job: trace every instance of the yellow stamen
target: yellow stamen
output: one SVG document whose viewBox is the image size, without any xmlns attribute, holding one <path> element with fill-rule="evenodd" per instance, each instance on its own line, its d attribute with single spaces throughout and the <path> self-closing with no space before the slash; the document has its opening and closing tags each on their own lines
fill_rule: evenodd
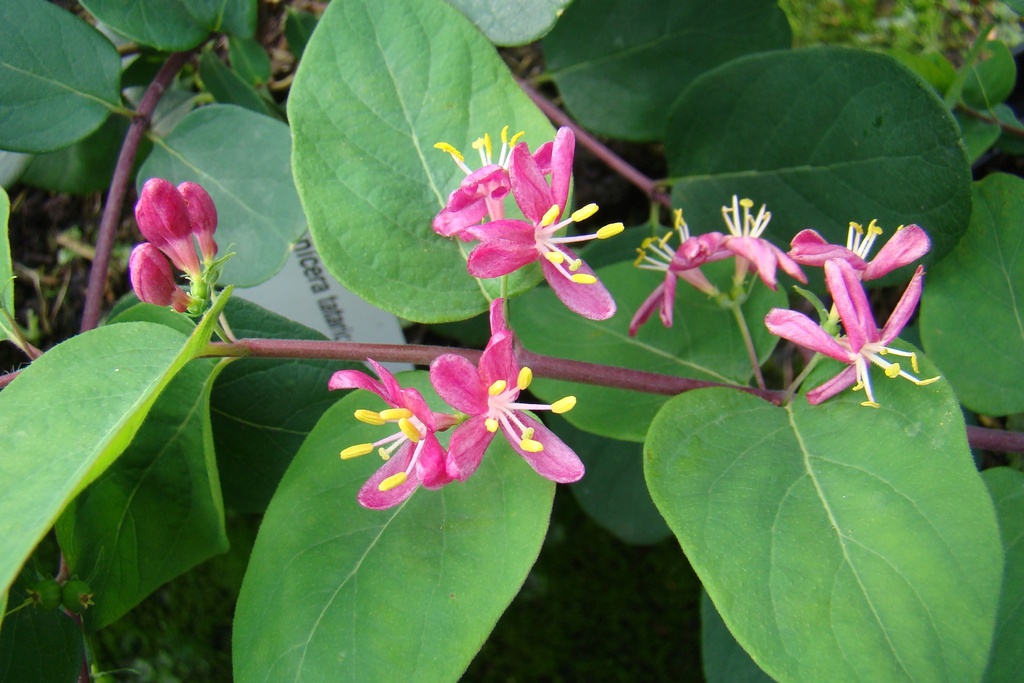
<svg viewBox="0 0 1024 683">
<path fill-rule="evenodd" d="M 551 405 L 551 410 L 556 414 L 563 414 L 573 409 L 577 401 L 576 397 L 570 395 L 560 399 Z"/>
<path fill-rule="evenodd" d="M 485 421 L 485 427 L 489 432 L 494 433 L 498 430 L 499 426 L 498 420 L 491 418 L 487 418 Z"/>
<path fill-rule="evenodd" d="M 857 234 L 862 235 L 864 234 L 864 230 L 862 225 L 858 223 L 854 222 L 850 222 L 849 227 L 857 232 Z"/>
<path fill-rule="evenodd" d="M 507 387 L 507 382 L 504 380 L 498 380 L 492 383 L 488 389 L 488 394 L 491 396 L 497 396 L 503 392 Z"/>
<path fill-rule="evenodd" d="M 683 213 L 682 209 L 675 209 L 674 214 L 674 227 L 677 229 L 681 227 L 684 223 L 683 217 Z"/>
<path fill-rule="evenodd" d="M 360 409 L 355 411 L 354 416 L 356 419 L 367 424 L 378 426 L 385 424 L 385 420 L 380 415 L 380 414 L 374 411 Z"/>
<path fill-rule="evenodd" d="M 547 227 L 553 224 L 557 219 L 561 213 L 560 207 L 556 204 L 551 206 L 543 216 L 541 222 L 541 227 Z"/>
<path fill-rule="evenodd" d="M 340 452 L 340 458 L 344 460 L 358 457 L 372 452 L 374 448 L 373 444 L 369 443 L 364 443 L 351 446 L 345 449 Z"/>
<path fill-rule="evenodd" d="M 509 142 L 508 138 L 508 134 L 509 126 L 505 125 L 502 129 L 500 134 L 500 138 L 503 144 L 507 144 Z"/>
<path fill-rule="evenodd" d="M 872 219 L 868 226 L 867 231 L 868 235 L 879 235 L 883 234 L 883 230 L 877 225 L 877 219 Z"/>
<path fill-rule="evenodd" d="M 624 224 L 620 222 L 609 224 L 599 229 L 596 233 L 596 239 L 606 239 L 619 234 L 624 231 Z"/>
<path fill-rule="evenodd" d="M 531 440 L 535 432 L 535 428 L 530 427 L 525 429 L 521 435 L 523 440 Z"/>
<path fill-rule="evenodd" d="M 564 255 L 561 252 L 555 251 L 544 252 L 544 257 L 550 262 L 556 265 L 563 263 L 565 259 Z"/>
<path fill-rule="evenodd" d="M 392 408 L 380 411 L 380 416 L 383 420 L 388 421 L 398 420 L 411 418 L 413 414 L 410 410 L 403 408 Z"/>
<path fill-rule="evenodd" d="M 899 363 L 894 363 L 883 370 L 887 377 L 891 378 L 895 378 L 900 375 L 901 369 Z"/>
<path fill-rule="evenodd" d="M 931 384 L 941 379 L 941 376 L 937 376 L 922 380 L 917 380 L 915 383 L 919 386 L 926 386 Z"/>
<path fill-rule="evenodd" d="M 464 157 L 456 148 L 449 144 L 444 142 L 439 142 L 434 145 L 435 148 L 452 155 L 454 157 L 460 162 L 464 162 Z"/>
<path fill-rule="evenodd" d="M 378 454 L 383 461 L 388 461 L 392 455 L 384 448 L 382 447 L 378 449 Z"/>
<path fill-rule="evenodd" d="M 879 404 L 873 401 L 865 401 L 860 404 L 861 405 L 865 407 L 879 408 L 880 406 Z"/>
<path fill-rule="evenodd" d="M 567 267 L 570 272 L 574 272 L 578 270 L 582 265 L 582 260 L 577 258 L 577 259 L 569 263 Z"/>
<path fill-rule="evenodd" d="M 859 381 L 852 387 L 852 391 L 858 391 L 863 390 L 864 386 L 863 382 Z"/>
<path fill-rule="evenodd" d="M 572 221 L 577 222 L 583 221 L 596 213 L 598 209 L 598 205 L 594 203 L 590 203 L 572 212 L 571 217 Z"/>
<path fill-rule="evenodd" d="M 509 146 L 512 147 L 517 143 L 519 139 L 525 135 L 525 131 L 520 131 L 515 134 L 512 137 L 509 141 Z"/>
<path fill-rule="evenodd" d="M 739 205 L 744 208 L 748 209 L 752 208 L 754 204 L 753 200 L 748 198 L 744 198 L 739 200 Z"/>
<path fill-rule="evenodd" d="M 411 421 L 407 418 L 403 418 L 398 421 L 398 425 L 401 431 L 414 443 L 418 443 L 420 439 L 420 435 L 419 431 Z"/>
<path fill-rule="evenodd" d="M 532 381 L 533 377 L 532 370 L 528 367 L 522 367 L 517 378 L 517 388 L 522 391 L 528 388 Z"/>
<path fill-rule="evenodd" d="M 384 492 L 388 491 L 406 482 L 407 478 L 407 474 L 404 472 L 399 472 L 399 473 L 392 475 L 381 481 L 378 487 L 379 491 Z"/>
<path fill-rule="evenodd" d="M 916 354 L 911 354 L 910 357 L 911 366 L 914 373 L 920 373 L 918 364 Z"/>
<path fill-rule="evenodd" d="M 593 275 L 580 273 L 576 273 L 571 276 L 571 281 L 578 284 L 593 284 L 597 282 L 597 278 Z"/>
<path fill-rule="evenodd" d="M 520 447 L 525 451 L 532 453 L 538 453 L 543 451 L 543 444 L 537 441 L 527 438 L 520 441 Z"/>
</svg>

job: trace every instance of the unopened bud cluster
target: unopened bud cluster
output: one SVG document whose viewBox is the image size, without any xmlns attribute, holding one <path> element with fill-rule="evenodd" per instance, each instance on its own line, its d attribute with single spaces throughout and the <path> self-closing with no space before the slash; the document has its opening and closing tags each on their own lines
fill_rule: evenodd
<svg viewBox="0 0 1024 683">
<path fill-rule="evenodd" d="M 210 195 L 198 184 L 186 181 L 176 187 L 166 179 L 152 178 L 145 183 L 135 210 L 136 219 L 142 234 L 148 241 L 134 247 L 130 257 L 129 270 L 133 289 L 141 301 L 162 306 L 170 306 L 179 312 L 202 313 L 211 296 L 224 258 L 216 260 L 218 248 L 213 236 L 218 222 L 216 207 Z M 190 283 L 190 291 L 186 292 L 177 282 L 172 265 L 185 274 Z"/>
</svg>

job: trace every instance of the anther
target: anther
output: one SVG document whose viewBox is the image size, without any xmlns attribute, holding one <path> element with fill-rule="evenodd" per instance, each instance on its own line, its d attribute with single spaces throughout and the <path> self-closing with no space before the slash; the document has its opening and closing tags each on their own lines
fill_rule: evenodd
<svg viewBox="0 0 1024 683">
<path fill-rule="evenodd" d="M 593 284 L 597 282 L 597 278 L 593 275 L 581 273 L 576 273 L 571 276 L 571 281 L 578 284 Z"/>
<path fill-rule="evenodd" d="M 533 378 L 532 370 L 528 367 L 522 367 L 517 378 L 517 388 L 521 391 L 527 389 L 531 383 Z"/>
<path fill-rule="evenodd" d="M 383 420 L 388 421 L 398 420 L 411 418 L 413 414 L 410 410 L 403 408 L 392 408 L 380 411 L 379 415 Z"/>
<path fill-rule="evenodd" d="M 367 424 L 378 426 L 385 424 L 385 420 L 378 412 L 363 409 L 355 410 L 354 417 L 358 420 Z"/>
<path fill-rule="evenodd" d="M 340 452 L 340 458 L 344 460 L 355 458 L 373 452 L 375 446 L 371 443 L 364 443 L 351 446 L 345 449 Z"/>
<path fill-rule="evenodd" d="M 538 453 L 543 451 L 543 444 L 537 441 L 530 439 L 524 439 L 520 441 L 520 447 L 525 451 L 532 453 Z"/>
<path fill-rule="evenodd" d="M 578 258 L 568 264 L 568 269 L 570 272 L 574 272 L 578 270 L 582 265 L 582 260 Z"/>
<path fill-rule="evenodd" d="M 493 382 L 488 389 L 488 394 L 491 396 L 497 396 L 503 392 L 507 387 L 507 382 L 504 380 L 498 380 Z"/>
<path fill-rule="evenodd" d="M 556 265 L 563 263 L 565 259 L 564 255 L 558 251 L 550 251 L 544 253 L 544 257 L 550 262 Z"/>
<path fill-rule="evenodd" d="M 464 162 L 464 156 L 453 146 L 444 142 L 435 143 L 434 147 L 455 157 L 457 161 Z"/>
<path fill-rule="evenodd" d="M 560 207 L 556 204 L 550 207 L 543 216 L 541 222 L 541 227 L 547 227 L 553 224 L 557 219 L 561 213 Z"/>
<path fill-rule="evenodd" d="M 403 418 L 398 421 L 398 425 L 400 429 L 407 438 L 414 443 L 418 443 L 421 437 L 419 431 L 411 421 L 407 418 Z"/>
<path fill-rule="evenodd" d="M 572 221 L 577 222 L 583 221 L 595 214 L 598 210 L 598 205 L 594 203 L 590 203 L 573 212 L 570 217 Z"/>
<path fill-rule="evenodd" d="M 493 418 L 487 418 L 485 421 L 485 426 L 488 431 L 492 433 L 496 433 L 499 427 L 499 421 Z"/>
<path fill-rule="evenodd" d="M 406 482 L 407 478 L 407 474 L 404 472 L 400 472 L 384 479 L 378 486 L 378 491 L 385 492 L 394 488 Z"/>
<path fill-rule="evenodd" d="M 606 239 L 619 234 L 624 231 L 624 224 L 620 222 L 609 224 L 599 229 L 596 233 L 596 239 Z"/>
<path fill-rule="evenodd" d="M 900 375 L 901 369 L 899 363 L 894 363 L 884 369 L 884 372 L 888 378 L 895 378 Z"/>
<path fill-rule="evenodd" d="M 860 403 L 860 405 L 866 407 L 879 408 L 880 406 L 881 405 L 873 401 L 865 401 Z"/>
<path fill-rule="evenodd" d="M 573 409 L 576 404 L 577 400 L 575 396 L 566 396 L 551 405 L 551 410 L 556 414 L 563 414 Z"/>
</svg>

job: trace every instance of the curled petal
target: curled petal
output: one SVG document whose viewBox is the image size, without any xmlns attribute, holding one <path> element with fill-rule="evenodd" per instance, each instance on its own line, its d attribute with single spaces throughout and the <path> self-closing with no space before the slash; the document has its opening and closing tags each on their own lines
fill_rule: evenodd
<svg viewBox="0 0 1024 683">
<path fill-rule="evenodd" d="M 394 376 L 389 370 L 372 359 L 368 359 L 367 361 L 377 374 L 385 390 L 384 399 L 391 403 L 398 403 L 402 394 L 402 388 Z"/>
<path fill-rule="evenodd" d="M 480 244 L 472 250 L 467 261 L 467 271 L 475 277 L 484 278 L 493 278 L 506 275 L 538 260 L 538 252 L 532 240 L 528 243 L 516 242 L 501 240 L 489 240 Z"/>
<path fill-rule="evenodd" d="M 726 240 L 726 236 L 718 232 L 711 232 L 691 237 L 684 240 L 676 251 L 670 264 L 670 271 L 680 271 L 692 269 L 711 261 L 715 261 L 730 257 L 733 253 L 723 248 L 723 244 Z"/>
<path fill-rule="evenodd" d="M 455 409 L 468 414 L 478 414 L 488 411 L 487 389 L 480 380 L 476 366 L 466 358 L 455 354 L 446 354 L 438 357 L 430 365 L 430 381 L 440 397 Z"/>
<path fill-rule="evenodd" d="M 641 305 L 630 322 L 628 333 L 630 337 L 635 336 L 638 330 L 651 316 L 661 303 L 662 308 L 662 320 L 665 321 L 666 317 L 665 302 L 667 301 L 666 290 L 667 283 L 674 279 L 674 275 L 666 278 L 661 284 L 659 284 Z M 668 322 L 665 327 L 671 327 L 672 313 L 670 304 L 667 313 Z"/>
<path fill-rule="evenodd" d="M 586 318 L 594 320 L 606 320 L 616 313 L 616 305 L 613 298 L 603 284 L 598 280 L 590 284 L 577 283 L 565 277 L 555 266 L 545 259 L 540 259 L 542 272 L 557 297 L 572 311 Z M 584 262 L 575 273 L 597 277 Z M 573 259 L 574 255 L 568 250 L 563 250 Z"/>
<path fill-rule="evenodd" d="M 424 437 L 421 451 L 415 467 L 419 477 L 425 487 L 429 489 L 437 489 L 453 481 L 454 477 L 447 472 L 447 453 L 432 433 Z"/>
<path fill-rule="evenodd" d="M 479 465 L 487 448 L 494 437 L 494 433 L 486 429 L 486 417 L 481 414 L 468 420 L 454 430 L 450 441 L 447 464 L 447 474 L 453 479 L 464 481 L 475 472 Z"/>
<path fill-rule="evenodd" d="M 848 338 L 853 352 L 857 354 L 866 343 L 879 341 L 880 336 L 863 287 L 856 271 L 845 260 L 828 260 L 824 267 L 827 285 L 835 306 L 843 323 L 844 330 Z"/>
<path fill-rule="evenodd" d="M 551 159 L 551 195 L 554 203 L 565 210 L 571 180 L 575 143 L 575 138 L 571 129 L 567 127 L 562 127 L 557 130 L 553 145 Z"/>
<path fill-rule="evenodd" d="M 775 308 L 768 313 L 765 319 L 766 326 L 772 334 L 788 340 L 804 347 L 846 363 L 853 362 L 855 356 L 821 328 L 819 324 L 811 320 L 808 316 L 792 310 Z"/>
<path fill-rule="evenodd" d="M 725 247 L 737 255 L 752 263 L 760 278 L 767 286 L 773 290 L 777 288 L 776 270 L 778 262 L 775 253 L 772 249 L 773 245 L 760 238 L 748 237 L 732 237 L 724 243 Z"/>
<path fill-rule="evenodd" d="M 503 380 L 510 385 L 514 384 L 519 373 L 520 369 L 514 354 L 514 337 L 510 331 L 499 331 L 493 333 L 481 356 L 479 363 L 479 378 L 485 390 L 496 381 Z"/>
<path fill-rule="evenodd" d="M 902 296 L 885 324 L 881 333 L 881 342 L 887 345 L 896 338 L 911 318 L 921 296 L 923 285 L 923 277 L 924 271 L 923 266 L 918 266 L 915 273 Z"/>
<path fill-rule="evenodd" d="M 489 319 L 491 334 L 495 335 L 502 332 L 509 332 L 505 317 L 505 299 L 500 297 L 491 302 L 489 309 Z"/>
<path fill-rule="evenodd" d="M 807 393 L 807 400 L 813 405 L 817 405 L 849 388 L 855 384 L 857 376 L 857 370 L 855 365 L 850 365 L 844 369 L 832 378 Z"/>
<path fill-rule="evenodd" d="M 461 235 L 461 231 L 477 224 L 489 213 L 489 202 L 501 200 L 509 192 L 510 186 L 508 172 L 500 166 L 492 164 L 481 168 L 466 176 L 458 188 L 450 194 L 445 207 L 434 219 L 432 224 L 434 231 L 443 236 Z M 492 214 L 491 219 L 501 218 Z"/>
<path fill-rule="evenodd" d="M 387 400 L 384 386 L 377 380 L 371 377 L 364 372 L 356 370 L 344 370 L 334 373 L 328 383 L 329 390 L 350 389 L 354 388 L 367 390 L 379 396 L 383 399 Z"/>
<path fill-rule="evenodd" d="M 520 412 L 519 417 L 526 426 L 534 429 L 533 440 L 540 442 L 544 446 L 541 452 L 530 452 L 521 448 L 516 436 L 510 436 L 509 442 L 513 449 L 523 457 L 538 474 L 556 483 L 572 483 L 582 478 L 585 472 L 584 465 L 574 451 L 557 437 L 554 433 L 540 422 Z"/>
<path fill-rule="evenodd" d="M 916 225 L 910 225 L 896 231 L 867 266 L 862 276 L 862 280 L 869 280 L 881 277 L 893 270 L 909 264 L 924 256 L 930 249 L 930 240 L 924 230 Z"/>
<path fill-rule="evenodd" d="M 778 261 L 779 266 L 790 276 L 803 284 L 807 284 L 807 278 L 797 262 L 789 257 L 786 253 L 774 245 L 770 245 Z"/>
<path fill-rule="evenodd" d="M 847 261 L 855 270 L 862 271 L 867 267 L 866 262 L 859 256 L 851 250 L 843 246 L 829 243 L 815 230 L 805 229 L 798 233 L 791 242 L 790 257 L 800 265 L 821 267 L 828 259 L 841 259 Z"/>
<path fill-rule="evenodd" d="M 379 484 L 390 476 L 406 471 L 414 451 L 414 444 L 406 443 L 386 462 L 376 472 L 361 488 L 357 495 L 358 503 L 364 507 L 377 510 L 390 508 L 401 503 L 410 497 L 421 484 L 418 469 L 414 467 L 405 482 L 387 491 L 379 491 Z"/>
<path fill-rule="evenodd" d="M 545 177 L 525 143 L 520 143 L 511 151 L 510 176 L 511 190 L 517 204 L 525 217 L 535 224 L 540 223 L 546 212 L 556 203 Z M 556 164 L 553 151 L 553 165 Z"/>
<path fill-rule="evenodd" d="M 673 327 L 673 313 L 676 290 L 677 278 L 673 277 L 666 277 L 664 285 L 664 293 L 661 304 L 660 313 L 660 317 L 663 324 L 667 329 Z M 686 271 L 699 273 L 703 278 L 703 275 L 698 268 L 693 271 Z"/>
</svg>

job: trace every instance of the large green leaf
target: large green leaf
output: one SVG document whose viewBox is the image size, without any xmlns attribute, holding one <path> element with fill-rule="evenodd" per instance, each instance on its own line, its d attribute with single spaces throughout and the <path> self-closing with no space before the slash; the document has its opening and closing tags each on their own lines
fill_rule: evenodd
<svg viewBox="0 0 1024 683">
<path fill-rule="evenodd" d="M 514 3 L 510 3 L 499 0 L 447 0 L 464 14 L 493 42 L 498 45 L 521 45 L 538 39 L 550 30 L 561 13 L 572 0 L 524 0 Z"/>
<path fill-rule="evenodd" d="M 509 304 L 514 329 L 528 350 L 548 355 L 708 381 L 746 383 L 754 372 L 733 314 L 682 281 L 677 290 L 673 328 L 665 329 L 656 314 L 632 338 L 628 336 L 629 321 L 644 300 L 662 280 L 663 274 L 640 270 L 625 262 L 597 269 L 597 274 L 615 297 L 618 309 L 614 317 L 601 323 L 584 319 L 567 310 L 548 288 L 539 288 Z M 578 398 L 577 406 L 563 417 L 585 431 L 621 440 L 644 441 L 649 423 L 668 397 L 659 395 L 537 378 L 530 390 L 550 402 L 572 394 Z M 764 327 L 763 318 L 772 307 L 785 306 L 786 296 L 783 291 L 772 292 L 758 282 L 742 310 L 760 359 L 764 360 L 779 340 Z M 703 270 L 714 281 L 725 287 L 734 271 L 732 260 L 706 265 Z"/>
<path fill-rule="evenodd" d="M 302 359 L 243 359 L 235 361 L 222 371 L 214 386 L 211 401 L 211 416 L 218 463 L 222 479 L 225 503 L 239 511 L 264 512 L 293 457 L 324 411 L 337 401 L 339 393 L 327 391 L 327 382 L 334 371 L 361 366 L 349 362 Z M 249 337 L 295 339 L 324 339 L 323 335 L 241 299 L 232 299 L 225 314 L 233 332 L 239 338 Z"/>
<path fill-rule="evenodd" d="M 788 48 L 792 42 L 788 21 L 775 0 L 679 0 L 671 3 L 660 0 L 575 0 L 544 41 L 547 75 L 554 78 L 569 110 L 583 126 L 609 136 L 639 140 L 662 139 L 671 105 L 681 91 L 699 75 L 734 58 L 759 51 Z M 757 127 L 759 114 L 751 111 L 746 126 Z"/>
<path fill-rule="evenodd" d="M 964 101 L 970 106 L 982 109 L 989 109 L 1002 102 L 1012 94 L 1016 80 L 1016 66 L 1014 58 L 1006 44 L 1001 41 L 985 41 L 980 50 L 977 61 L 968 69 L 961 94 Z"/>
<path fill-rule="evenodd" d="M 217 101 L 224 104 L 233 104 L 262 115 L 271 116 L 273 112 L 268 102 L 264 100 L 252 85 L 244 80 L 237 72 L 222 62 L 211 49 L 204 52 L 200 60 L 199 74 L 204 86 Z"/>
<path fill-rule="evenodd" d="M 173 379 L 160 396 L 127 449 L 116 462 L 74 500 L 58 520 L 57 533 L 64 556 L 73 573 L 89 578 L 96 605 L 85 614 L 84 623 L 91 630 L 98 630 L 115 621 L 161 585 L 212 556 L 227 551 L 228 545 L 209 419 L 209 394 L 213 381 L 215 361 L 204 360 L 190 363 Z"/>
<path fill-rule="evenodd" d="M 138 42 L 167 51 L 186 50 L 197 46 L 212 32 L 223 32 L 244 36 L 251 36 L 255 30 L 256 0 L 167 0 L 157 3 L 132 0 L 85 0 L 81 3 L 98 19 L 114 30 Z"/>
<path fill-rule="evenodd" d="M 65 341 L 38 358 L 0 393 L 0 480 L 4 486 L 0 507 L 0 590 L 7 588 L 32 549 L 48 531 L 68 502 L 105 470 L 128 445 L 155 400 L 177 372 L 205 346 L 211 334 L 216 315 L 209 315 L 190 338 L 159 324 L 140 322 L 99 328 Z"/>
<path fill-rule="evenodd" d="M 336 453 L 350 444 L 385 437 L 382 429 L 359 423 L 352 416 L 354 409 L 383 407 L 380 400 L 361 390 L 344 398 L 323 416 L 285 475 L 262 524 L 238 601 L 233 632 L 235 679 L 240 683 L 259 681 L 428 681 L 457 680 L 525 579 L 546 532 L 554 488 L 531 469 L 499 438 L 489 450 L 477 472 L 465 484 L 453 483 L 438 491 L 420 490 L 401 506 L 382 512 L 359 508 L 355 492 L 381 463 L 374 457 L 341 462 Z M 441 406 L 424 372 L 398 375 L 404 386 L 416 386 L 437 409 Z"/>
<path fill-rule="evenodd" d="M 284 265 L 293 242 L 306 230 L 305 219 L 295 191 L 290 169 L 291 139 L 288 126 L 279 121 L 231 105 L 215 105 L 198 109 L 186 116 L 166 140 L 159 141 L 138 174 L 139 187 L 149 178 L 160 177 L 179 183 L 185 181 L 197 182 L 209 192 L 217 207 L 219 222 L 216 238 L 222 250 L 230 248 L 237 253 L 225 266 L 222 281 L 243 286 L 252 286 L 269 278 Z"/>
<path fill-rule="evenodd" d="M 66 146 L 94 131 L 119 104 L 120 57 L 111 43 L 95 29 L 65 10 L 43 0 L 0 0 L 0 26 L 5 27 L 0 46 L 0 149 L 29 152 L 45 152 Z"/>
<path fill-rule="evenodd" d="M 0 679 L 6 683 L 39 683 L 43 681 L 58 683 L 71 683 L 76 680 L 81 667 L 84 653 L 81 630 L 69 616 L 59 609 L 42 611 L 28 605 L 3 619 L 3 628 L 0 632 Z M 41 578 L 34 569 L 25 568 L 10 590 L 10 603 L 14 609 L 28 598 L 28 589 Z M 0 611 L 4 602 L 0 599 Z"/>
<path fill-rule="evenodd" d="M 411 0 L 401 3 L 354 0 L 329 5 L 306 49 L 288 103 L 294 138 L 294 174 L 313 237 L 326 268 L 344 285 L 369 302 L 405 318 L 429 323 L 463 319 L 485 310 L 490 302 L 478 282 L 466 273 L 466 245 L 434 234 L 430 222 L 464 176 L 448 155 L 432 148 L 435 142 L 446 141 L 467 153 L 470 164 L 476 155 L 469 145 L 487 132 L 494 138 L 506 123 L 514 133 L 523 129 L 532 148 L 552 138 L 551 126 L 522 93 L 489 42 L 444 0 Z M 510 292 L 523 291 L 539 280 L 539 269 L 529 268 L 511 277 Z M 497 281 L 486 283 L 491 298 L 499 294 Z"/>
<path fill-rule="evenodd" d="M 866 224 L 874 217 L 887 232 L 899 224 L 918 223 L 930 234 L 933 244 L 928 260 L 937 260 L 954 246 L 964 231 L 970 210 L 970 170 L 956 123 L 932 90 L 891 57 L 852 49 L 824 47 L 760 54 L 737 59 L 699 78 L 674 104 L 665 143 L 676 205 L 683 207 L 692 231 L 722 230 L 719 209 L 736 194 L 767 204 L 775 217 L 766 232 L 783 246 L 802 228 L 814 228 L 834 243 L 845 244 L 850 220 Z"/>
<path fill-rule="evenodd" d="M 706 591 L 701 590 L 701 655 L 705 676 L 707 683 L 770 683 L 774 680 L 762 671 L 737 642 L 720 616 Z"/>
<path fill-rule="evenodd" d="M 1001 467 L 984 471 L 982 476 L 994 501 L 999 521 L 1005 556 L 1002 590 L 995 636 L 985 680 L 994 683 L 1019 679 L 1024 671 L 1024 575 L 1024 474 L 1017 470 Z"/>
<path fill-rule="evenodd" d="M 668 402 L 652 424 L 645 459 L 645 473 L 654 498 L 732 633 L 761 668 L 780 681 L 901 680 L 978 681 L 984 670 L 993 631 L 1000 588 L 1003 555 L 991 501 L 973 464 L 957 401 L 945 381 L 920 388 L 902 379 L 888 380 L 877 368 L 874 392 L 881 409 L 862 407 L 860 394 L 848 391 L 816 407 L 800 397 L 783 409 L 737 391 L 707 389 L 680 395 Z M 934 375 L 935 367 L 921 357 L 922 373 Z"/>
<path fill-rule="evenodd" d="M 974 186 L 974 207 L 967 233 L 951 254 L 930 270 L 921 303 L 920 327 L 923 344 L 929 355 L 949 379 L 962 403 L 972 410 L 993 415 L 1002 415 L 1024 411 L 1024 238 L 1020 228 L 1024 218 L 1024 179 L 995 173 Z"/>
<path fill-rule="evenodd" d="M 130 124 L 127 118 L 120 117 L 110 117 L 94 132 L 71 146 L 50 153 L 34 156 L 19 180 L 23 183 L 51 191 L 73 194 L 83 194 L 102 191 L 109 187 L 120 151 Z"/>
</svg>

